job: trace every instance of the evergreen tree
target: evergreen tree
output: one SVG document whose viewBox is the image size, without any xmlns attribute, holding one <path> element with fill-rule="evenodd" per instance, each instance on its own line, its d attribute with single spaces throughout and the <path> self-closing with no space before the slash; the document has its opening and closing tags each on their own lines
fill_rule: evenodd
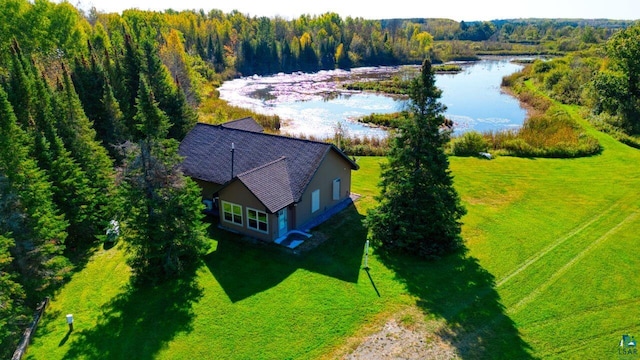
<svg viewBox="0 0 640 360">
<path fill-rule="evenodd" d="M 97 138 L 106 149 L 112 159 L 120 159 L 116 146 L 126 142 L 123 120 L 123 116 L 108 79 L 108 74 L 97 57 L 91 46 L 89 46 L 91 51 L 90 56 L 90 62 L 78 58 L 72 76 L 72 80 L 87 116 L 93 123 Z"/>
<path fill-rule="evenodd" d="M 135 127 L 134 118 L 136 111 L 136 98 L 138 94 L 138 88 L 140 81 L 140 77 L 142 73 L 142 62 L 140 53 L 130 34 L 125 34 L 125 48 L 124 55 L 116 60 L 116 73 L 121 81 L 121 97 L 118 97 L 120 106 L 123 113 L 127 130 L 132 134 L 135 132 Z M 115 95 L 120 94 L 116 91 Z"/>
<path fill-rule="evenodd" d="M 143 48 L 145 62 L 144 65 L 146 77 L 149 83 L 150 89 L 153 93 L 159 107 L 168 117 L 170 126 L 168 136 L 179 141 L 183 139 L 187 132 L 194 126 L 197 121 L 197 113 L 191 109 L 187 102 L 183 91 L 173 80 L 169 71 L 160 58 L 158 51 L 154 44 L 149 41 L 144 41 Z"/>
<path fill-rule="evenodd" d="M 54 104 L 54 113 L 58 115 L 57 127 L 58 133 L 64 144 L 65 148 L 69 150 L 87 176 L 89 183 L 94 190 L 95 196 L 90 210 L 96 219 L 101 219 L 96 229 L 103 228 L 111 217 L 108 207 L 110 197 L 113 192 L 113 162 L 109 157 L 106 150 L 96 138 L 96 133 L 91 123 L 85 114 L 66 67 L 63 64 L 63 73 L 62 88 L 57 101 Z"/>
<path fill-rule="evenodd" d="M 33 80 L 30 76 L 29 71 L 29 64 L 24 58 L 18 43 L 14 39 L 11 49 L 11 55 L 12 65 L 9 82 L 8 92 L 9 100 L 11 104 L 18 122 L 25 130 L 33 125 L 33 120 L 29 111 L 33 108 L 31 105 L 33 90 Z"/>
<path fill-rule="evenodd" d="M 206 61 L 207 59 L 207 52 L 204 47 L 200 36 L 199 35 L 196 39 L 196 52 L 200 58 Z"/>
<path fill-rule="evenodd" d="M 216 31 L 213 31 L 213 34 L 208 37 L 208 40 L 206 52 L 206 56 L 205 60 L 213 64 L 215 71 L 219 73 L 223 72 L 225 68 L 223 48 L 223 45 Z"/>
<path fill-rule="evenodd" d="M 94 218 L 92 203 L 94 196 L 94 191 L 89 185 L 88 178 L 68 151 L 57 134 L 56 121 L 53 115 L 52 103 L 53 93 L 43 75 L 39 73 L 36 63 L 27 63 L 18 49 L 12 55 L 15 72 L 11 87 L 22 97 L 15 100 L 21 108 L 21 117 L 29 119 L 23 122 L 23 127 L 29 140 L 28 148 L 36 160 L 40 169 L 46 172 L 47 178 L 51 182 L 52 198 L 56 208 L 64 214 L 69 223 L 67 245 L 77 246 L 81 241 L 91 238 L 98 220 Z"/>
<path fill-rule="evenodd" d="M 28 154 L 29 145 L 28 134 L 17 125 L 17 121 L 6 92 L 0 86 L 0 178 L 1 182 L 0 233 L 12 233 L 15 244 L 12 250 L 18 270 L 21 276 L 21 282 L 32 302 L 41 300 L 42 293 L 50 290 L 52 286 L 58 284 L 64 279 L 70 268 L 68 260 L 61 255 L 67 235 L 65 229 L 69 226 L 54 204 L 51 186 L 45 173 L 39 169 L 35 161 Z"/>
<path fill-rule="evenodd" d="M 25 294 L 22 286 L 18 283 L 12 265 L 13 259 L 9 250 L 15 246 L 13 239 L 0 234 L 0 358 L 10 358 L 21 336 L 24 327 L 28 321 L 27 313 L 24 304 Z"/>
<path fill-rule="evenodd" d="M 38 138 L 42 138 L 43 145 L 36 151 L 40 168 L 47 171 L 49 179 L 52 183 L 53 199 L 58 208 L 64 213 L 69 223 L 67 243 L 68 247 L 92 243 L 101 227 L 102 221 L 99 217 L 101 213 L 95 211 L 95 202 L 97 189 L 90 186 L 89 178 L 71 154 L 65 147 L 62 139 L 57 135 L 56 120 L 53 114 L 52 102 L 54 95 L 52 90 L 41 74 L 36 82 L 36 95 L 34 99 L 34 104 L 36 109 L 35 120 Z"/>
<path fill-rule="evenodd" d="M 453 179 L 444 149 L 449 139 L 449 132 L 443 129 L 445 107 L 438 101 L 442 92 L 436 88 L 434 74 L 429 61 L 425 59 L 419 76 L 413 80 L 410 88 L 411 118 L 393 139 L 387 163 L 382 169 L 381 193 L 377 198 L 379 205 L 368 214 L 367 222 L 370 230 L 370 237 L 373 243 L 390 250 L 398 250 L 419 255 L 426 258 L 441 256 L 462 246 L 460 218 L 466 213 L 453 186 Z"/>
<path fill-rule="evenodd" d="M 99 116 L 101 109 L 101 100 L 106 80 L 104 72 L 101 65 L 96 58 L 90 46 L 90 61 L 87 61 L 84 57 L 75 59 L 75 63 L 71 77 L 74 87 L 81 102 L 84 111 L 87 117 L 93 121 Z"/>
<path fill-rule="evenodd" d="M 110 84 L 107 80 L 103 92 L 103 96 L 101 100 L 102 112 L 98 119 L 102 133 L 101 138 L 103 144 L 106 148 L 112 158 L 118 164 L 123 160 L 121 152 L 117 148 L 127 140 L 127 130 L 124 124 L 124 117 Z"/>
<path fill-rule="evenodd" d="M 127 101 L 127 89 L 125 88 L 124 73 L 117 56 L 113 60 L 107 51 L 104 52 L 103 65 L 107 79 L 105 83 L 106 88 L 104 92 L 104 97 L 103 101 L 107 112 L 105 116 L 113 121 L 113 136 L 116 140 L 107 144 L 119 144 L 131 138 L 131 133 L 129 126 L 133 121 L 127 121 L 126 115 L 122 104 Z M 111 154 L 110 145 L 106 145 Z"/>
<path fill-rule="evenodd" d="M 198 121 L 198 113 L 189 105 L 185 94 L 182 90 L 177 79 L 176 80 L 177 86 L 170 109 L 172 109 L 176 114 L 171 122 L 168 134 L 168 137 L 180 141 L 182 141 L 189 131 L 195 126 Z"/>
<path fill-rule="evenodd" d="M 201 219 L 200 190 L 190 178 L 184 176 L 179 169 L 180 159 L 177 153 L 177 141 L 166 138 L 169 126 L 168 117 L 160 110 L 144 77 L 139 86 L 140 92 L 137 103 L 137 112 L 135 119 L 141 135 L 136 146 L 131 148 L 123 173 L 120 186 L 121 194 L 121 218 L 124 224 L 124 236 L 128 246 L 129 256 L 128 261 L 139 281 L 156 281 L 168 278 L 179 274 L 187 264 L 196 260 L 203 250 L 205 242 L 205 229 Z"/>
</svg>

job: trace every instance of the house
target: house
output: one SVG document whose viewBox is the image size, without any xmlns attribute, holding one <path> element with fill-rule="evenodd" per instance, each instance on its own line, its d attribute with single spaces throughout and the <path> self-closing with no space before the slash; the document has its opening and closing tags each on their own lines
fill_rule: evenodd
<svg viewBox="0 0 640 360">
<path fill-rule="evenodd" d="M 184 158 L 182 165 L 183 172 L 200 184 L 204 201 L 219 217 L 221 227 L 266 241 L 275 241 L 284 237 L 293 230 L 307 230 L 350 202 L 351 170 L 358 170 L 358 165 L 335 146 L 327 143 L 292 138 L 264 133 L 262 127 L 251 118 L 245 118 L 220 125 L 198 124 L 189 132 L 180 145 L 179 152 Z"/>
</svg>

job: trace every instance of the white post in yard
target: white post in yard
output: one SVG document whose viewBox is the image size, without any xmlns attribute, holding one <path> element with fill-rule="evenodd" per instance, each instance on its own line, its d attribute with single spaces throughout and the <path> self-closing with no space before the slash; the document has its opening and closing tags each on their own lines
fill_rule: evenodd
<svg viewBox="0 0 640 360">
<path fill-rule="evenodd" d="M 369 240 L 367 240 L 365 244 L 365 252 L 364 265 L 364 269 L 367 270 L 369 269 L 368 264 L 368 256 L 369 244 Z"/>
<path fill-rule="evenodd" d="M 73 315 L 71 314 L 67 314 L 66 317 L 67 322 L 69 326 L 69 330 L 70 332 L 73 331 Z"/>
</svg>

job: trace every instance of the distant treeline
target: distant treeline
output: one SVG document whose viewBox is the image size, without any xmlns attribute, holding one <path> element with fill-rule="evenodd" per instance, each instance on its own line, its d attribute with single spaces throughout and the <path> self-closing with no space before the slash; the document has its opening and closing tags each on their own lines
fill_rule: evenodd
<svg viewBox="0 0 640 360">
<path fill-rule="evenodd" d="M 235 11 L 228 13 L 217 10 L 151 12 L 138 10 L 125 10 L 122 15 L 100 13 L 94 9 L 82 15 L 86 21 L 78 22 L 77 16 L 69 13 L 76 10 L 70 5 L 47 14 L 46 0 L 27 7 L 21 0 L 3 0 L 0 19 L 4 19 L 0 32 L 15 35 L 25 49 L 54 52 L 49 55 L 66 56 L 86 52 L 85 40 L 98 30 L 97 25 L 111 36 L 127 28 L 137 35 L 150 29 L 158 34 L 157 41 L 162 44 L 171 30 L 178 31 L 186 52 L 211 65 L 215 73 L 227 78 L 239 75 L 262 74 L 379 65 L 418 64 L 428 55 L 434 62 L 470 58 L 479 53 L 555 53 L 579 50 L 605 41 L 618 31 L 631 25 L 631 21 L 609 20 L 525 19 L 474 22 L 461 22 L 445 19 L 408 19 L 368 20 L 361 18 L 342 18 L 338 14 L 306 15 L 290 20 L 282 18 L 254 17 Z M 7 53 L 11 36 L 2 36 L 0 40 L 0 51 Z"/>
</svg>

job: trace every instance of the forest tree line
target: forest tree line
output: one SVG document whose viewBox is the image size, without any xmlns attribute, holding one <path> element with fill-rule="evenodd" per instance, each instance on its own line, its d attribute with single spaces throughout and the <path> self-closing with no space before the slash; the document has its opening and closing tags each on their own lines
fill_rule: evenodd
<svg viewBox="0 0 640 360">
<path fill-rule="evenodd" d="M 36 1 L 32 4 L 19 0 L 3 0 L 3 7 L 0 11 L 0 33 L 13 34 L 28 54 L 34 50 L 46 56 L 58 56 L 71 57 L 88 53 L 86 42 L 100 32 L 107 33 L 111 41 L 120 45 L 123 41 L 121 33 L 124 26 L 136 37 L 148 27 L 157 33 L 160 45 L 173 30 L 177 32 L 193 67 L 208 76 L 213 75 L 199 63 L 204 62 L 225 78 L 241 75 L 263 74 L 378 65 L 419 64 L 427 55 L 435 63 L 475 54 L 496 52 L 553 53 L 581 50 L 606 41 L 616 32 L 631 25 L 633 21 L 611 20 L 526 19 L 459 22 L 446 19 L 401 19 L 371 20 L 351 17 L 341 18 L 338 14 L 306 15 L 293 19 L 257 17 L 235 11 L 228 13 L 216 10 L 150 12 L 132 9 L 119 14 L 101 13 L 93 9 L 83 14 L 66 2 L 55 7 L 46 0 Z M 0 37 L 0 49 L 4 55 L 8 53 L 11 36 Z"/>
<path fill-rule="evenodd" d="M 253 17 L 235 11 L 227 14 L 218 10 L 150 12 L 130 9 L 119 14 L 80 11 L 67 2 L 55 3 L 45 0 L 0 0 L 0 357 L 5 358 L 13 351 L 36 303 L 55 292 L 88 257 L 99 242 L 110 220 L 122 215 L 124 207 L 146 209 L 133 213 L 132 222 L 147 224 L 138 228 L 138 236 L 149 234 L 169 244 L 172 239 L 157 232 L 168 224 L 161 216 L 189 218 L 189 232 L 183 232 L 195 247 L 177 255 L 195 255 L 201 239 L 194 214 L 199 204 L 196 188 L 175 171 L 180 160 L 175 155 L 177 144 L 198 120 L 198 108 L 208 86 L 239 75 L 384 65 L 419 63 L 426 57 L 444 60 L 482 47 L 515 50 L 509 45 L 524 41 L 535 42 L 533 51 L 548 51 L 540 45 L 547 40 L 557 45 L 566 40 L 590 48 L 601 44 L 630 22 L 574 23 L 518 22 L 464 23 L 435 19 L 396 20 L 390 21 L 343 18 L 333 13 L 292 19 Z M 160 257 L 133 256 L 133 266 L 154 261 L 159 272 L 177 271 L 182 267 L 176 257 L 163 264 Z M 139 237 L 132 246 L 139 256 L 145 240 Z M 169 204 L 165 212 L 152 210 Z M 151 172 L 163 180 L 154 182 Z"/>
<path fill-rule="evenodd" d="M 153 26 L 131 26 L 124 20 L 120 29 L 109 34 L 100 26 L 92 27 L 83 15 L 67 3 L 12 1 L 3 3 L 2 64 L 0 75 L 0 357 L 9 358 L 31 317 L 31 309 L 67 281 L 76 269 L 81 268 L 103 237 L 110 220 L 117 219 L 128 238 L 128 262 L 137 278 L 151 281 L 172 275 L 184 269 L 183 259 L 196 257 L 203 240 L 204 229 L 200 219 L 200 198 L 198 186 L 179 172 L 178 143 L 197 121 L 195 83 L 178 31 L 160 34 Z"/>
</svg>

